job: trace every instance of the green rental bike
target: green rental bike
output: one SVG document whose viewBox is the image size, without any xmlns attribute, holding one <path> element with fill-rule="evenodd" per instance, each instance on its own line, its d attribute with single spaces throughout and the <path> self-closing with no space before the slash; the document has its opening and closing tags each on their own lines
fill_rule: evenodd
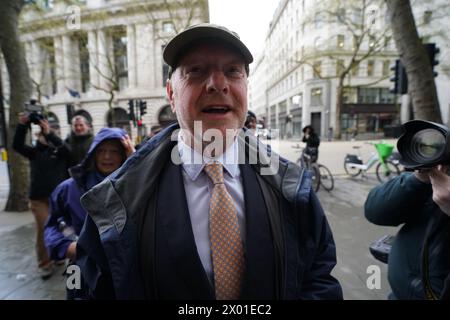
<svg viewBox="0 0 450 320">
<path fill-rule="evenodd" d="M 400 174 L 399 164 L 398 160 L 390 159 L 390 157 L 393 153 L 394 145 L 383 142 L 377 143 L 366 142 L 366 143 L 374 146 L 377 152 L 373 152 L 367 162 L 363 163 L 360 151 L 361 146 L 354 146 L 352 147 L 358 151 L 358 154 L 347 154 L 344 161 L 344 168 L 347 174 L 352 177 L 356 177 L 361 173 L 364 177 L 366 172 L 376 164 L 377 164 L 375 171 L 378 180 L 383 183 L 391 179 Z"/>
</svg>

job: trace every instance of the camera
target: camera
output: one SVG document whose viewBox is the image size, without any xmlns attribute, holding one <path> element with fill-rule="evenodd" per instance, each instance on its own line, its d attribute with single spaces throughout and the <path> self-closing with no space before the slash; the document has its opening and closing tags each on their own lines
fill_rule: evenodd
<svg viewBox="0 0 450 320">
<path fill-rule="evenodd" d="M 450 165 L 450 133 L 449 128 L 441 124 L 422 120 L 413 120 L 405 123 L 403 127 L 404 132 L 397 142 L 397 148 L 401 156 L 400 163 L 408 170 L 429 169 L 439 164 L 446 165 Z"/>
<path fill-rule="evenodd" d="M 36 104 L 36 100 L 30 100 L 30 103 L 26 103 L 25 106 L 25 110 L 28 114 L 28 117 L 31 123 L 38 125 L 41 120 L 45 119 L 45 116 L 43 115 L 44 107 L 41 105 Z"/>
</svg>

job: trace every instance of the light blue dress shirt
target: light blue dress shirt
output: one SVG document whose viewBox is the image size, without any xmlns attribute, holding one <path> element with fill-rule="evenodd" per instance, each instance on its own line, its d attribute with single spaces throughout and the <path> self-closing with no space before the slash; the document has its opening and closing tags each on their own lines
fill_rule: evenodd
<svg viewBox="0 0 450 320">
<path fill-rule="evenodd" d="M 245 246 L 245 214 L 244 195 L 241 175 L 238 163 L 238 145 L 236 141 L 220 156 L 216 158 L 203 157 L 184 142 L 180 132 L 178 139 L 178 149 L 183 168 L 182 173 L 188 208 L 195 241 L 198 253 L 207 276 L 212 285 L 214 282 L 214 278 L 210 245 L 209 226 L 209 211 L 211 194 L 214 186 L 211 180 L 203 170 L 205 164 L 215 161 L 220 162 L 224 167 L 224 183 L 235 204 L 242 239 Z"/>
</svg>

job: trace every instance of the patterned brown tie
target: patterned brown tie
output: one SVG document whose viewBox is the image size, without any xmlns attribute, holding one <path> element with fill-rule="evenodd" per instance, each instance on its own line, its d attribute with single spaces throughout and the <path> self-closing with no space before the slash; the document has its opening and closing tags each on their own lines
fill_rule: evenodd
<svg viewBox="0 0 450 320">
<path fill-rule="evenodd" d="M 237 216 L 237 211 L 233 201 L 224 184 L 223 175 L 223 168 L 222 164 L 216 162 L 205 166 L 204 170 L 212 181 L 214 185 L 210 202 L 210 213 L 209 217 L 211 249 L 214 274 L 216 300 L 230 300 L 239 298 L 245 265 L 244 252 Z"/>
</svg>

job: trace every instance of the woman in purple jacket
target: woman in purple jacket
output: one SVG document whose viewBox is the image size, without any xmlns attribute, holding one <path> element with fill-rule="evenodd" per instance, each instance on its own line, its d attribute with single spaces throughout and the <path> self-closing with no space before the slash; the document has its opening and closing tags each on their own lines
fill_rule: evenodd
<svg viewBox="0 0 450 320">
<path fill-rule="evenodd" d="M 76 241 L 84 222 L 86 214 L 80 203 L 80 197 L 87 191 L 121 166 L 130 155 L 135 151 L 133 146 L 129 137 L 123 129 L 115 128 L 102 128 L 95 137 L 91 145 L 87 154 L 81 163 L 69 169 L 71 177 L 58 185 L 51 195 L 50 208 L 50 216 L 46 224 L 44 233 L 45 243 L 50 255 L 53 260 L 60 260 L 67 259 L 74 260 L 76 255 Z"/>
</svg>

